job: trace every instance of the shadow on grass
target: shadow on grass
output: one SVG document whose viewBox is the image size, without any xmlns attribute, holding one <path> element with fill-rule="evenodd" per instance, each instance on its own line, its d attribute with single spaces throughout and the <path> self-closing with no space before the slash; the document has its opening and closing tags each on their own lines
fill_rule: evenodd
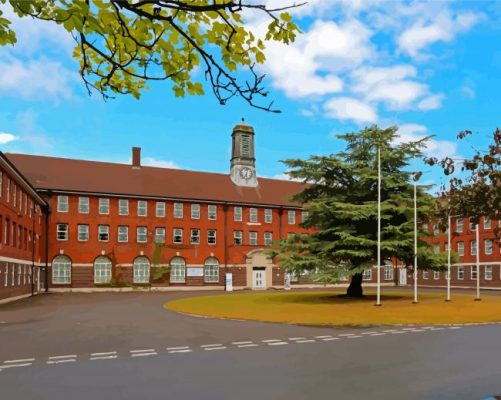
<svg viewBox="0 0 501 400">
<path fill-rule="evenodd" d="M 339 304 L 364 303 L 376 303 L 376 294 L 369 294 L 360 298 L 350 297 L 343 294 L 311 294 L 292 294 L 272 296 L 268 297 L 267 301 L 271 303 L 290 303 L 313 304 Z M 389 295 L 385 295 L 381 296 L 381 301 L 396 301 L 410 298 L 409 296 L 393 294 Z"/>
</svg>

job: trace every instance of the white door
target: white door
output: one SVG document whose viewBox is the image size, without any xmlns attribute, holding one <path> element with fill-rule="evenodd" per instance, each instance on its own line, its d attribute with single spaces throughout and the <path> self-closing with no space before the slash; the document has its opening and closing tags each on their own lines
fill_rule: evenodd
<svg viewBox="0 0 501 400">
<path fill-rule="evenodd" d="M 406 268 L 402 268 L 398 271 L 400 271 L 400 275 L 399 284 L 402 285 L 407 285 L 407 270 Z"/>
<path fill-rule="evenodd" d="M 253 270 L 253 288 L 256 289 L 263 289 L 266 287 L 265 278 L 265 270 Z"/>
</svg>

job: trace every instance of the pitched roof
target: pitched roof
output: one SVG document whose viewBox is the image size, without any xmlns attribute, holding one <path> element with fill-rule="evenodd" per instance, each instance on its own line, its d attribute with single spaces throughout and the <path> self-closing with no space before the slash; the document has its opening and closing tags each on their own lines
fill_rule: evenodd
<svg viewBox="0 0 501 400">
<path fill-rule="evenodd" d="M 36 189 L 43 190 L 95 193 L 118 195 L 173 198 L 178 199 L 266 205 L 300 207 L 300 204 L 290 201 L 291 196 L 303 190 L 303 185 L 297 182 L 263 178 L 258 178 L 259 185 L 255 188 L 241 187 L 235 185 L 228 174 L 222 174 L 143 166 L 139 169 L 134 169 L 131 165 L 114 163 L 70 159 L 20 154 L 6 154 L 9 160 L 14 164 Z"/>
</svg>

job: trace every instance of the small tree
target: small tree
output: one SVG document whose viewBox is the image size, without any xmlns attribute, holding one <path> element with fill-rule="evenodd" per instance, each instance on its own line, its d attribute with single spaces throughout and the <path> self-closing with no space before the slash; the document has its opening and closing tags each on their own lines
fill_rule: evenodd
<svg viewBox="0 0 501 400">
<path fill-rule="evenodd" d="M 274 40 L 288 44 L 294 40 L 299 30 L 286 11 L 296 5 L 274 8 L 262 3 L 252 1 L 164 0 L 138 1 L 120 0 L 0 0 L 0 45 L 15 44 L 16 36 L 2 10 L 7 2 L 20 18 L 30 17 L 59 24 L 75 39 L 74 57 L 80 62 L 80 74 L 89 92 L 94 88 L 106 98 L 118 94 L 130 94 L 138 98 L 148 82 L 170 80 L 173 84 L 172 88 L 176 96 L 204 94 L 204 90 L 196 71 L 201 68 L 217 100 L 223 105 L 234 96 L 239 96 L 252 106 L 269 111 L 279 112 L 272 108 L 272 102 L 267 105 L 259 105 L 259 98 L 266 97 L 268 93 L 262 85 L 264 76 L 256 73 L 254 66 L 265 61 L 265 42 L 254 35 L 245 25 L 242 13 L 247 10 L 263 14 L 270 20 L 264 40 Z M 239 67 L 248 71 L 247 77 L 243 78 L 236 73 Z"/>
<path fill-rule="evenodd" d="M 382 239 L 381 248 L 382 260 L 400 259 L 408 265 L 412 264 L 414 253 L 413 188 L 410 182 L 414 174 L 408 170 L 409 162 L 414 156 L 419 157 L 427 139 L 405 144 L 395 144 L 397 127 L 383 129 L 373 126 L 359 132 L 340 135 L 337 137 L 347 143 L 344 151 L 330 156 L 312 156 L 307 160 L 293 159 L 285 161 L 291 177 L 305 182 L 305 189 L 293 198 L 307 206 L 309 215 L 303 226 L 315 232 L 309 235 L 299 235 L 280 242 L 272 254 L 287 271 L 298 274 L 311 270 L 315 279 L 322 282 L 337 282 L 344 276 L 351 275 L 352 279 L 347 292 L 348 296 L 359 297 L 363 295 L 362 284 L 362 271 L 375 265 L 377 256 L 377 188 L 378 184 L 377 149 L 381 148 L 382 180 L 381 198 Z M 441 268 L 444 264 L 444 256 L 431 254 L 426 241 L 422 239 L 428 235 L 419 223 L 419 262 L 422 268 Z M 427 220 L 435 204 L 434 198 L 425 191 L 426 187 L 418 186 L 418 219 L 423 222 Z"/>
</svg>

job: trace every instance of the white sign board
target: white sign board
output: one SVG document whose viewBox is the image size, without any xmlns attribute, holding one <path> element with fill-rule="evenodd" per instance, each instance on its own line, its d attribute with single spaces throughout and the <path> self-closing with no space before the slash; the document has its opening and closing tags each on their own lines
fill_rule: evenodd
<svg viewBox="0 0 501 400">
<path fill-rule="evenodd" d="M 286 290 L 290 290 L 291 288 L 291 275 L 288 273 L 285 274 L 284 289 Z"/>
<path fill-rule="evenodd" d="M 187 270 L 187 276 L 190 277 L 203 277 L 203 267 L 188 267 Z"/>
<path fill-rule="evenodd" d="M 232 277 L 232 273 L 226 273 L 225 279 L 226 285 L 225 284 L 226 290 L 227 291 L 233 291 L 233 284 Z"/>
</svg>

